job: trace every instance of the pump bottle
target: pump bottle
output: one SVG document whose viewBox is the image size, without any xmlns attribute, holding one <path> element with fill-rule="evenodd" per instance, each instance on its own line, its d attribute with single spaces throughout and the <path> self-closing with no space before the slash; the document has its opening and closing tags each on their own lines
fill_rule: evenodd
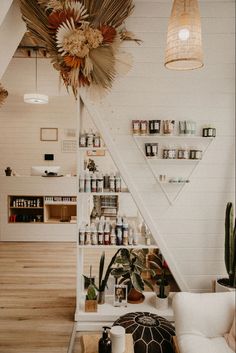
<svg viewBox="0 0 236 353">
<path fill-rule="evenodd" d="M 107 329 L 110 329 L 110 327 L 108 327 L 104 326 L 103 328 L 104 330 L 102 336 L 99 341 L 98 346 L 98 353 L 111 353 L 111 341 L 108 335 Z"/>
</svg>

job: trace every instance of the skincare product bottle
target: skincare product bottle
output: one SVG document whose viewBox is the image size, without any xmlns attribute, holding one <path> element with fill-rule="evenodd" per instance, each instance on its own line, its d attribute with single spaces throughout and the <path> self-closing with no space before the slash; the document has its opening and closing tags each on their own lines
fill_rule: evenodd
<svg viewBox="0 0 236 353">
<path fill-rule="evenodd" d="M 110 186 L 110 192 L 115 192 L 115 178 L 113 173 L 111 173 L 110 176 L 109 180 L 110 184 L 109 182 Z"/>
<path fill-rule="evenodd" d="M 89 226 L 90 225 L 87 225 L 85 231 L 85 245 L 91 245 L 91 230 Z"/>
<path fill-rule="evenodd" d="M 120 172 L 116 172 L 115 179 L 115 192 L 121 192 L 121 177 L 119 173 Z"/>
<path fill-rule="evenodd" d="M 128 228 L 129 226 L 126 218 L 124 216 L 123 221 L 123 240 L 122 238 L 123 245 L 127 246 L 128 244 Z"/>
<path fill-rule="evenodd" d="M 85 177 L 85 192 L 91 192 L 91 179 L 89 171 L 87 171 Z"/>
<path fill-rule="evenodd" d="M 122 245 L 122 220 L 120 216 L 117 217 L 116 228 L 116 244 L 118 245 Z"/>
<path fill-rule="evenodd" d="M 91 226 L 91 244 L 93 245 L 97 245 L 98 243 L 98 236 L 97 229 L 94 223 L 92 223 Z"/>
<path fill-rule="evenodd" d="M 109 245 L 110 243 L 110 222 L 107 220 L 105 224 L 104 233 L 104 245 Z"/>
<path fill-rule="evenodd" d="M 103 330 L 104 328 L 102 336 L 99 341 L 98 346 L 98 353 L 111 353 L 112 351 L 112 346 L 111 341 L 108 335 L 107 329 L 111 329 L 110 328 L 105 326 L 104 325 Z"/>
</svg>

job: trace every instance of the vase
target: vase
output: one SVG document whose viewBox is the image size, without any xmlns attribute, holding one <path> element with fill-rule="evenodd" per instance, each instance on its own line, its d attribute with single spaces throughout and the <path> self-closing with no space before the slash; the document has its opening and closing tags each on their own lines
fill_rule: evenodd
<svg viewBox="0 0 236 353">
<path fill-rule="evenodd" d="M 129 292 L 128 295 L 127 299 L 128 303 L 133 304 L 138 304 L 143 302 L 145 298 L 145 297 L 142 293 L 138 292 L 135 288 L 132 287 Z"/>
<path fill-rule="evenodd" d="M 105 303 L 105 291 L 99 291 L 98 294 L 98 304 L 100 305 Z"/>
</svg>

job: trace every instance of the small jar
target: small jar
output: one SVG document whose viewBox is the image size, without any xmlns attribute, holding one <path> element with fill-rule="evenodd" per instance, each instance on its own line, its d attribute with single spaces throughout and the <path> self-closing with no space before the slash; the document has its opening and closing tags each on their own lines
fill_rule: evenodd
<svg viewBox="0 0 236 353">
<path fill-rule="evenodd" d="M 138 120 L 132 120 L 132 131 L 133 135 L 140 135 L 140 121 Z"/>
<path fill-rule="evenodd" d="M 207 128 L 203 128 L 203 131 L 202 136 L 205 137 L 216 137 L 216 129 L 212 127 L 205 127 Z"/>
<path fill-rule="evenodd" d="M 184 135 L 185 133 L 185 121 L 179 121 L 179 133 L 180 135 Z"/>
<path fill-rule="evenodd" d="M 80 135 L 79 142 L 79 146 L 82 147 L 86 147 L 86 133 L 81 132 L 83 133 Z"/>
<path fill-rule="evenodd" d="M 93 140 L 93 147 L 98 148 L 101 146 L 100 139 L 101 141 L 100 136 L 98 133 L 96 133 Z"/>
<path fill-rule="evenodd" d="M 141 120 L 140 123 L 140 134 L 143 135 L 147 135 L 148 131 L 148 124 L 147 120 Z"/>
<path fill-rule="evenodd" d="M 177 155 L 177 152 L 175 148 L 170 148 L 168 151 L 168 159 L 176 159 Z"/>
<path fill-rule="evenodd" d="M 192 149 L 190 150 L 190 154 L 189 158 L 192 159 L 198 160 L 202 159 L 202 150 L 196 149 Z"/>
<path fill-rule="evenodd" d="M 149 123 L 149 134 L 159 134 L 160 132 L 161 124 L 161 120 L 150 120 Z"/>
<path fill-rule="evenodd" d="M 151 157 L 157 157 L 158 153 L 158 143 L 152 143 L 151 145 L 150 143 L 151 149 Z"/>
<path fill-rule="evenodd" d="M 164 120 L 163 123 L 163 134 L 166 135 L 173 135 L 174 131 L 175 121 L 173 120 Z"/>
<path fill-rule="evenodd" d="M 178 150 L 177 154 L 177 158 L 180 159 L 188 159 L 189 157 L 189 153 L 187 149 L 186 148 L 182 148 Z"/>
<path fill-rule="evenodd" d="M 151 148 L 151 144 L 149 143 L 145 143 L 145 153 L 146 157 L 151 157 L 152 149 Z"/>
</svg>

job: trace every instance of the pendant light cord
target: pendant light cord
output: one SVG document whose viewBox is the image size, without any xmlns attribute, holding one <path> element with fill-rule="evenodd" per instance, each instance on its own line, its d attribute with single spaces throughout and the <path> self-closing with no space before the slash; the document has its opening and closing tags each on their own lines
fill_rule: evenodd
<svg viewBox="0 0 236 353">
<path fill-rule="evenodd" d="M 38 48 L 34 49 L 36 50 L 36 55 L 35 59 L 36 57 L 35 64 L 35 72 L 36 76 L 35 77 L 36 93 L 38 93 Z"/>
</svg>

